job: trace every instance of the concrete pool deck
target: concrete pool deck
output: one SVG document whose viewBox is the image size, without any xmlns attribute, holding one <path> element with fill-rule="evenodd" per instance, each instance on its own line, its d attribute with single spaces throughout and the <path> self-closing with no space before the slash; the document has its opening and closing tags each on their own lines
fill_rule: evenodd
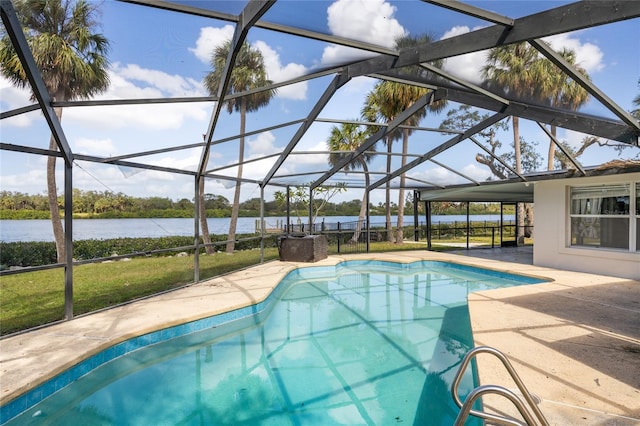
<svg viewBox="0 0 640 426">
<path fill-rule="evenodd" d="M 541 410 L 552 425 L 584 424 L 589 425 L 640 425 L 640 281 L 531 266 L 531 253 L 527 249 L 462 251 L 458 254 L 418 251 L 333 256 L 317 263 L 271 262 L 198 283 L 181 289 L 30 332 L 0 340 L 0 404 L 5 403 L 92 355 L 117 343 L 149 332 L 246 306 L 264 300 L 278 282 L 290 271 L 301 266 L 333 265 L 343 260 L 368 259 L 408 262 L 426 259 L 449 261 L 504 271 L 549 278 L 552 282 L 473 293 L 468 298 L 475 344 L 495 347 L 506 354 L 530 391 L 539 398 Z M 515 387 L 503 374 L 504 369 L 487 356 L 482 355 L 477 359 L 481 383 Z M 501 410 L 503 401 L 488 399 L 486 406 Z"/>
</svg>

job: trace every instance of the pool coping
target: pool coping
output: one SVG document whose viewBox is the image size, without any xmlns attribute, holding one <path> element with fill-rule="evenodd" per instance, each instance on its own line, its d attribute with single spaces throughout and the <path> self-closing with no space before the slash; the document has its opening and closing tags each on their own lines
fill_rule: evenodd
<svg viewBox="0 0 640 426">
<path fill-rule="evenodd" d="M 636 281 L 578 273 L 443 253 L 419 251 L 333 256 L 320 262 L 310 263 L 281 262 L 275 261 L 201 282 L 178 290 L 41 329 L 0 340 L 0 365 L 2 373 L 0 404 L 4 405 L 29 390 L 108 348 L 126 341 L 155 331 L 255 305 L 264 301 L 280 281 L 290 272 L 300 267 L 335 265 L 346 260 L 376 260 L 409 263 L 423 260 L 446 261 L 505 272 L 555 280 L 551 283 L 511 288 L 516 293 L 506 292 L 503 297 L 491 296 L 493 303 L 500 304 L 517 294 L 531 294 L 531 287 L 541 287 L 537 291 L 553 291 L 558 288 L 598 285 L 621 281 L 640 284 Z M 500 347 L 503 335 L 491 336 L 490 327 L 485 324 L 483 310 L 491 305 L 485 293 L 495 295 L 499 290 L 474 294 L 469 300 L 475 342 Z M 609 413 L 622 418 L 635 416 L 639 407 L 632 407 L 628 410 L 587 402 L 585 407 L 595 407 L 596 411 Z M 483 367 L 482 359 L 479 365 L 481 383 L 488 379 L 483 372 L 491 371 L 491 367 Z M 508 355 L 519 359 L 519 355 L 510 345 Z M 564 398 L 558 404 L 573 405 L 571 401 Z M 46 369 L 34 369 L 32 365 L 46 365 Z M 481 339 L 476 339 L 476 330 L 480 333 Z M 628 336 L 633 341 L 640 336 Z"/>
</svg>

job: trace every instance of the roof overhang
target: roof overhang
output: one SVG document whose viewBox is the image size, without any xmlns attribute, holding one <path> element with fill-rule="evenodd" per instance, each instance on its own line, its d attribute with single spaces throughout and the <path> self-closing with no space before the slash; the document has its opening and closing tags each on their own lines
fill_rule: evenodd
<svg viewBox="0 0 640 426">
<path fill-rule="evenodd" d="M 533 187 L 535 186 L 528 182 L 513 182 L 509 183 L 501 182 L 488 182 L 477 185 L 467 185 L 453 186 L 443 189 L 426 189 L 420 191 L 420 200 L 425 201 L 444 201 L 459 202 L 463 201 L 478 202 L 533 202 Z"/>
<path fill-rule="evenodd" d="M 585 169 L 587 175 L 582 175 L 576 170 L 564 170 L 523 175 L 526 181 L 514 176 L 509 179 L 500 181 L 487 181 L 476 184 L 452 185 L 445 188 L 422 188 L 418 189 L 421 201 L 476 202 L 534 202 L 534 190 L 535 182 L 556 179 L 580 178 L 640 172 L 640 162 L 633 161 L 629 162 L 615 162 L 592 168 Z"/>
</svg>

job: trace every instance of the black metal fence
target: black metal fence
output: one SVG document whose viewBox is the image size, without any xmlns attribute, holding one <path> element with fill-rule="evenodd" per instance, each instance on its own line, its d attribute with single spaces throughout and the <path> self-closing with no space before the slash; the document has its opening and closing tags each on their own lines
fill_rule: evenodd
<svg viewBox="0 0 640 426">
<path fill-rule="evenodd" d="M 338 253 L 361 253 L 367 251 L 367 225 L 366 221 L 352 221 L 351 222 L 323 223 L 319 224 L 314 227 L 314 233 L 320 233 L 326 235 L 331 248 L 335 246 Z M 387 241 L 387 231 L 384 224 L 371 224 L 369 231 L 369 241 Z"/>
<path fill-rule="evenodd" d="M 516 242 L 518 227 L 514 221 L 504 221 L 501 226 L 500 221 L 475 221 L 468 224 L 464 221 L 452 222 L 435 222 L 431 224 L 431 239 L 432 245 L 468 248 L 491 248 L 495 247 L 521 245 L 523 241 Z M 362 253 L 367 251 L 367 224 L 365 220 L 345 222 L 324 222 L 313 224 L 310 230 L 308 224 L 292 224 L 288 226 L 289 233 L 296 234 L 323 234 L 327 236 L 330 250 L 339 253 Z M 426 223 L 420 222 L 417 228 L 412 224 L 402 228 L 405 241 L 423 242 L 425 246 L 416 244 L 416 248 L 427 247 L 427 240 L 428 236 Z M 387 229 L 385 223 L 371 223 L 369 227 L 369 243 L 390 241 L 390 233 L 394 233 L 394 241 L 397 235 L 397 228 Z M 525 238 L 530 239 L 533 231 L 533 226 L 526 226 L 524 230 Z"/>
</svg>

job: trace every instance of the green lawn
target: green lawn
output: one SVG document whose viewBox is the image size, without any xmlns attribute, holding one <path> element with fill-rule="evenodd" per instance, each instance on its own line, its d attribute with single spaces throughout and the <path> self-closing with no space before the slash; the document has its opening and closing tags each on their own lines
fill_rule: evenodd
<svg viewBox="0 0 640 426">
<path fill-rule="evenodd" d="M 131 260 L 83 265 L 74 267 L 74 316 L 94 311 L 153 294 L 183 286 L 194 281 L 193 256 L 185 257 L 163 257 L 135 258 Z M 64 273 L 62 269 L 53 269 L 6 276 L 0 278 L 0 333 L 3 335 L 64 319 Z M 200 257 L 200 278 L 204 279 L 257 264 L 260 260 L 260 250 L 247 250 L 228 255 L 224 253 Z M 277 248 L 265 249 L 265 261 L 277 258 Z"/>
<path fill-rule="evenodd" d="M 82 265 L 74 267 L 74 315 L 84 314 L 150 295 L 180 287 L 193 282 L 193 256 L 179 257 L 141 257 L 126 261 L 120 261 Z M 45 270 L 5 276 L 0 278 L 0 333 L 4 335 L 50 323 L 64 319 L 64 273 L 62 269 Z M 235 251 L 231 256 L 224 253 L 200 257 L 200 280 L 258 264 L 260 260 L 260 250 Z M 407 242 L 401 245 L 384 242 L 375 242 L 370 245 L 371 252 L 379 252 L 405 250 L 420 250 L 426 248 L 426 242 L 417 243 Z M 265 261 L 279 258 L 277 248 L 267 248 L 264 254 Z M 329 246 L 329 254 L 336 254 L 337 246 Z M 349 252 L 345 246 L 344 252 Z"/>
</svg>

